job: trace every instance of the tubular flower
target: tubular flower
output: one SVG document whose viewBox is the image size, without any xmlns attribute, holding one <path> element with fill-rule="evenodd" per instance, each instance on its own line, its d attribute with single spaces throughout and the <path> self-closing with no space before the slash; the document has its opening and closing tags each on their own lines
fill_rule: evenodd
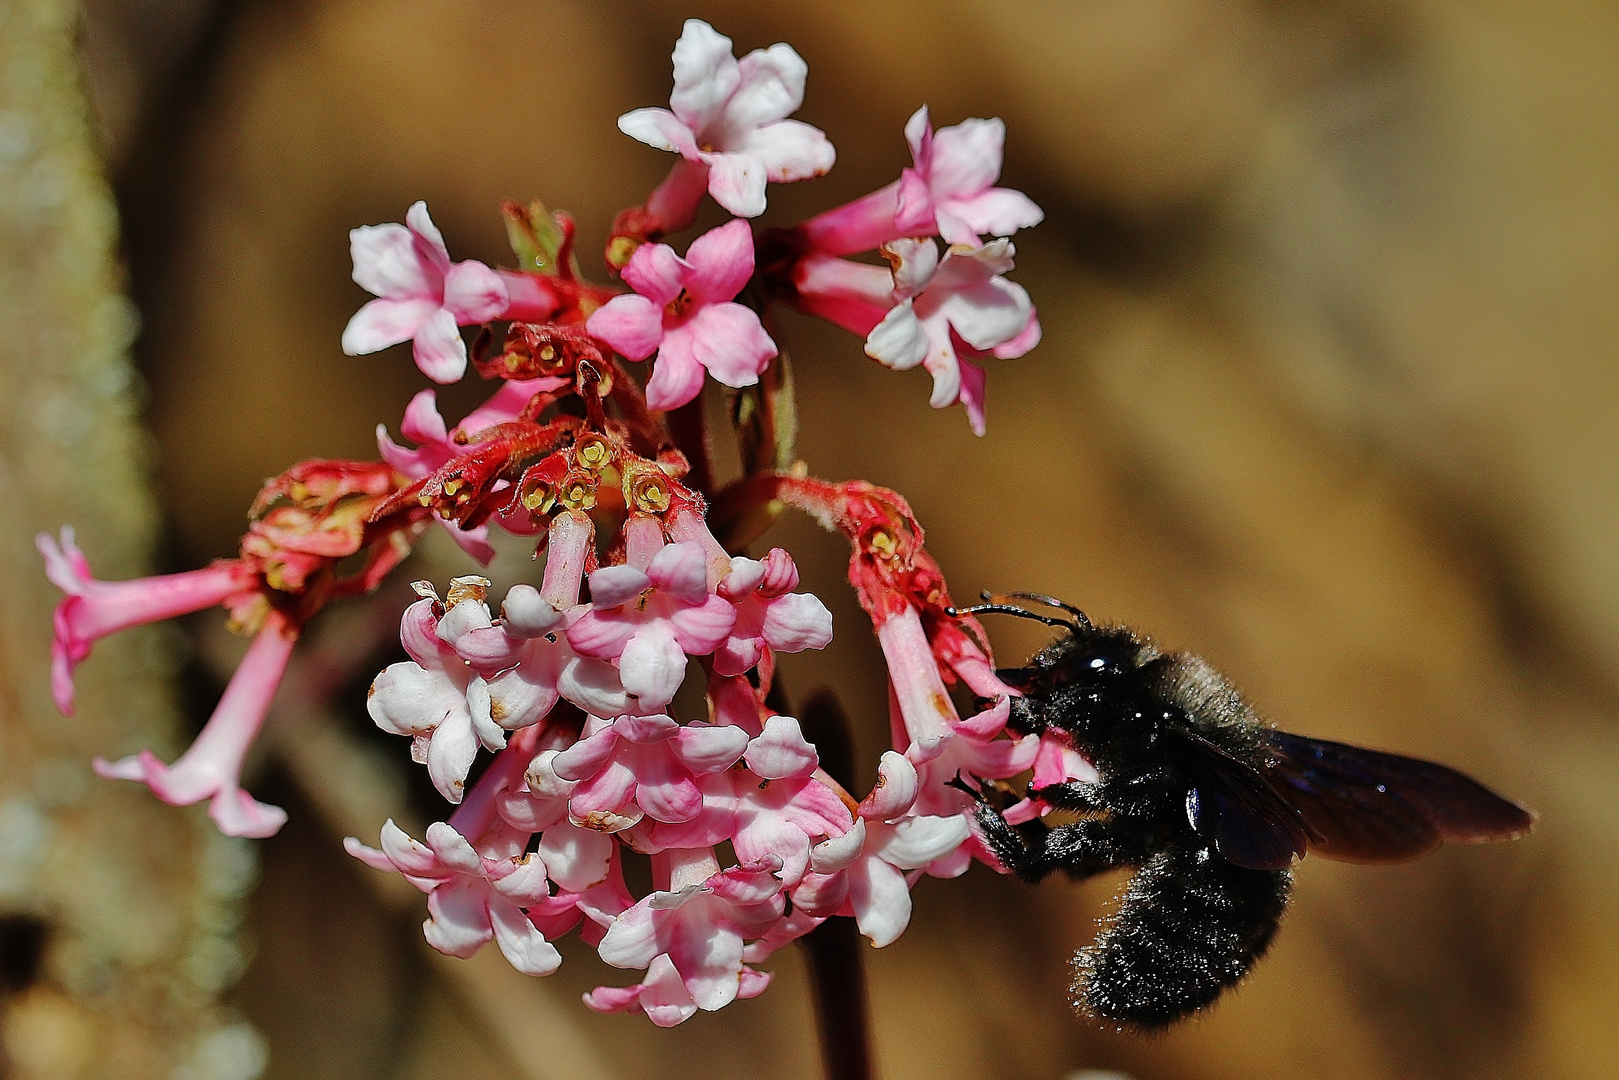
<svg viewBox="0 0 1619 1080">
<path fill-rule="evenodd" d="M 263 837 L 274 835 L 287 820 L 283 809 L 259 802 L 240 788 L 240 774 L 247 752 L 263 723 L 292 652 L 297 634 L 276 616 L 258 633 L 207 724 L 189 749 L 172 765 L 166 765 L 149 750 L 113 763 L 97 757 L 92 766 L 102 777 L 140 781 L 164 802 L 179 806 L 209 800 L 209 814 L 223 833 L 230 836 Z"/>
<path fill-rule="evenodd" d="M 452 825 L 441 821 L 428 826 L 424 844 L 409 837 L 389 819 L 381 830 L 381 850 L 369 848 L 351 837 L 344 842 L 347 852 L 376 869 L 397 872 L 428 895 L 429 918 L 423 924 L 424 935 L 432 947 L 450 956 L 468 958 L 493 939 L 512 966 L 527 975 L 548 976 L 560 966 L 561 957 L 542 926 L 554 937 L 568 930 L 580 917 L 571 896 L 552 897 L 542 856 L 522 852 L 527 837 L 515 830 L 498 826 L 487 833 L 476 848 Z"/>
<path fill-rule="evenodd" d="M 951 247 L 942 259 L 931 239 L 898 239 L 884 245 L 891 271 L 815 253 L 796 263 L 792 294 L 795 304 L 866 338 L 865 354 L 896 371 L 922 366 L 934 377 L 930 404 L 939 409 L 961 401 L 975 434 L 984 435 L 984 370 L 973 361 L 989 356 L 1007 359 L 1022 356 L 1040 342 L 1040 325 L 1026 290 L 1002 276 L 1014 268 L 1011 242 L 999 239 L 982 248 Z"/>
<path fill-rule="evenodd" d="M 683 260 L 666 244 L 646 244 L 637 249 L 622 272 L 624 279 L 636 292 L 614 298 L 588 318 L 587 329 L 630 360 L 643 360 L 657 352 L 646 393 L 649 408 L 671 410 L 698 397 L 705 369 L 724 385 L 734 387 L 753 386 L 777 350 L 754 311 L 733 301 L 754 271 L 752 232 L 746 222 L 732 221 L 694 240 Z"/>
<path fill-rule="evenodd" d="M 644 814 L 659 822 L 683 822 L 695 817 L 705 805 L 695 777 L 727 769 L 741 757 L 748 744 L 747 732 L 736 728 L 695 723 L 683 726 L 664 715 L 619 717 L 592 731 L 552 759 L 550 767 L 561 779 L 575 782 L 568 804 L 573 823 L 611 833 L 635 824 Z"/>
<path fill-rule="evenodd" d="M 413 738 L 412 759 L 426 764 L 435 787 L 451 803 L 461 802 L 465 778 L 479 747 L 498 749 L 505 745 L 505 731 L 492 719 L 488 684 L 458 656 L 454 643 L 467 632 L 492 625 L 483 596 L 487 581 L 481 578 L 459 578 L 452 581 L 447 606 L 425 581 L 415 585 L 422 598 L 407 609 L 401 623 L 401 642 L 412 659 L 391 665 L 375 679 L 366 704 L 371 718 L 382 729 Z"/>
<path fill-rule="evenodd" d="M 67 595 L 55 610 L 52 649 L 52 690 L 55 703 L 64 716 L 74 714 L 73 670 L 88 656 L 95 641 L 121 630 L 198 611 L 237 597 L 251 597 L 257 590 L 256 573 L 242 560 L 221 561 L 206 569 L 121 582 L 96 581 L 86 559 L 77 546 L 72 526 L 62 526 L 59 542 L 43 532 L 36 537 L 36 546 L 44 559 L 47 578 Z"/>
<path fill-rule="evenodd" d="M 743 962 L 744 941 L 762 937 L 784 914 L 778 859 L 769 857 L 721 871 L 711 849 L 669 851 L 654 857 L 654 875 L 658 876 L 661 863 L 670 882 L 618 916 L 602 939 L 598 951 L 604 962 L 621 968 L 650 969 L 659 956 L 666 956 L 696 1008 L 713 1012 L 741 996 L 746 968 Z M 585 1000 L 600 1011 L 628 1007 L 627 995 L 607 990 Z M 654 998 L 669 1001 L 667 989 Z M 649 972 L 650 980 L 665 972 Z M 646 989 L 635 1000 L 645 1001 Z"/>
<path fill-rule="evenodd" d="M 636 700 L 636 712 L 658 711 L 668 705 L 684 678 L 687 657 L 708 655 L 727 639 L 737 619 L 736 607 L 708 590 L 706 553 L 700 543 L 689 541 L 661 546 L 643 570 L 627 563 L 603 568 L 590 575 L 592 602 L 566 629 L 568 641 L 582 654 L 615 661 L 625 690 Z"/>
<path fill-rule="evenodd" d="M 904 237 L 941 236 L 949 244 L 977 248 L 984 242 L 981 236 L 1004 237 L 1043 221 L 1043 211 L 1021 191 L 993 186 L 1001 171 L 1006 125 L 999 119 L 972 119 L 934 132 L 925 105 L 906 122 L 905 135 L 913 156 L 913 167 L 904 170 L 899 180 L 858 200 L 820 214 L 797 227 L 808 248 L 827 255 L 845 255 L 870 250 Z"/>
<path fill-rule="evenodd" d="M 435 382 L 456 382 L 465 372 L 468 355 L 457 326 L 485 322 L 503 315 L 511 302 L 508 289 L 500 274 L 475 259 L 452 264 L 441 233 L 430 218 L 425 202 L 419 201 L 408 208 L 405 225 L 394 223 L 356 228 L 349 233 L 354 281 L 378 298 L 365 304 L 351 319 L 343 333 L 342 348 L 348 356 L 372 353 L 407 340 L 413 340 L 416 365 Z"/>
<path fill-rule="evenodd" d="M 739 217 L 757 217 L 766 208 L 765 182 L 791 182 L 825 174 L 834 164 L 835 150 L 822 132 L 802 122 L 785 119 L 802 105 L 808 66 L 790 46 L 780 43 L 735 60 L 731 41 L 700 20 L 689 19 L 673 52 L 674 84 L 669 109 L 642 108 L 623 115 L 618 121 L 621 132 L 656 148 L 681 154 L 683 160 L 665 186 L 676 189 L 649 200 L 649 208 L 660 209 L 657 232 L 670 232 L 689 226 L 706 177 L 706 190 L 722 207 Z"/>
<path fill-rule="evenodd" d="M 714 671 L 721 676 L 741 675 L 759 663 L 766 650 L 791 653 L 808 649 L 821 650 L 832 640 L 832 615 L 814 594 L 792 592 L 800 583 L 796 566 L 786 550 L 774 547 L 761 562 L 740 557 L 731 559 L 731 571 L 718 586 L 719 595 L 737 606 L 737 619 L 728 638 L 715 653 Z"/>
</svg>

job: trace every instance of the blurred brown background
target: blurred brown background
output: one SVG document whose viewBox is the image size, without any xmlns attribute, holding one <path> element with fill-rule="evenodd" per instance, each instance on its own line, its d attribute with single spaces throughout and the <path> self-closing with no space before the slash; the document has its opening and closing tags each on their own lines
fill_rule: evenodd
<svg viewBox="0 0 1619 1080">
<path fill-rule="evenodd" d="M 872 478 L 909 495 L 959 596 L 990 588 L 1040 588 L 1209 656 L 1281 727 L 1446 759 L 1539 808 L 1542 825 L 1529 841 L 1374 870 L 1309 860 L 1274 954 L 1209 1016 L 1150 1043 L 1100 1032 L 1065 1007 L 1066 956 L 1088 938 L 1119 880 L 1027 888 L 987 873 L 919 885 L 911 931 L 869 959 L 884 1076 L 1061 1078 L 1091 1068 L 1148 1078 L 1589 1078 L 1619 1075 L 1619 730 L 1619 9 L 1598 2 L 1159 0 L 718 3 L 326 0 L 89 0 L 80 39 L 143 329 L 138 342 L 171 570 L 229 554 L 258 483 L 303 456 L 374 456 L 373 434 L 424 384 L 405 352 L 343 358 L 337 336 L 364 296 L 349 280 L 346 232 L 426 198 L 456 257 L 508 263 L 496 201 L 537 195 L 577 215 L 592 271 L 612 212 L 640 200 L 671 160 L 617 133 L 617 114 L 667 100 L 668 52 L 685 16 L 704 16 L 743 50 L 789 40 L 811 65 L 805 119 L 827 130 L 840 155 L 829 177 L 772 191 L 768 221 L 785 223 L 888 182 L 908 160 L 900 126 L 925 101 L 938 124 L 999 114 L 1010 127 L 1005 178 L 1047 208 L 1046 223 L 1018 237 L 1020 268 L 1047 330 L 1036 353 L 991 368 L 989 437 L 975 440 L 959 411 L 929 411 L 924 376 L 880 370 L 839 330 L 785 316 L 802 395 L 803 455 L 820 476 Z M 580 1066 L 547 1050 L 573 1039 L 603 1076 L 817 1076 L 801 958 L 781 953 L 769 993 L 664 1034 L 639 1019 L 593 1016 L 571 1002 L 589 985 L 623 980 L 575 943 L 559 976 L 541 983 L 449 975 L 416 945 L 418 910 L 389 901 L 339 849 L 340 823 L 288 752 L 265 764 L 255 790 L 290 807 L 293 824 L 265 844 L 245 938 L 257 954 L 229 999 L 269 1040 L 268 1077 L 577 1076 Z M 829 651 L 783 666 L 794 692 L 834 685 L 857 718 L 866 781 L 885 737 L 881 662 L 841 581 L 841 543 L 789 520 L 770 538 L 792 548 L 842 631 Z M 405 745 L 377 743 L 350 717 L 347 735 L 400 772 Z M 1016 657 L 1042 640 L 1023 626 L 995 626 L 1001 652 Z M 440 394 L 448 416 L 476 400 L 471 387 Z M 466 572 L 440 549 L 421 574 Z M 191 664 L 203 717 L 210 675 Z"/>
</svg>

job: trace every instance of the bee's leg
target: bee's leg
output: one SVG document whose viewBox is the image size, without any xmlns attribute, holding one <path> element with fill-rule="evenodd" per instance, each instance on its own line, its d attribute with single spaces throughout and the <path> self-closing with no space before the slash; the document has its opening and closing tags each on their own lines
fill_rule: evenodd
<svg viewBox="0 0 1619 1080">
<path fill-rule="evenodd" d="M 1059 866 L 1046 858 L 1042 840 L 1031 846 L 1020 832 L 1009 823 L 1000 812 L 981 799 L 972 809 L 986 844 L 1006 868 L 1026 882 L 1037 883 Z"/>
<path fill-rule="evenodd" d="M 1030 789 L 1029 794 L 1055 808 L 1085 812 L 1096 812 L 1105 808 L 1099 798 L 1102 787 L 1100 782 L 1072 781 L 1068 782 Z"/>
<path fill-rule="evenodd" d="M 1052 866 L 1064 868 L 1072 879 L 1079 880 L 1123 866 L 1139 864 L 1153 853 L 1144 841 L 1122 828 L 1116 820 L 1088 819 L 1050 829 L 1044 840 L 1042 857 Z"/>
</svg>

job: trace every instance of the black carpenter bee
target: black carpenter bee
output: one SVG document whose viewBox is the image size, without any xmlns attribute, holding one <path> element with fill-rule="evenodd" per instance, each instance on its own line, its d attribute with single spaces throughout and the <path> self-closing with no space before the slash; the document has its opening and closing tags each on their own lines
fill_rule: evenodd
<svg viewBox="0 0 1619 1080">
<path fill-rule="evenodd" d="M 977 818 L 989 846 L 1008 869 L 1032 883 L 1061 868 L 1078 880 L 1120 867 L 1137 867 L 1117 914 L 1092 944 L 1075 955 L 1074 1003 L 1102 1020 L 1137 1029 L 1157 1029 L 1206 1006 L 1243 977 L 1270 944 L 1289 899 L 1292 861 L 1308 852 L 1346 862 L 1395 863 L 1430 852 L 1444 842 L 1490 842 L 1522 836 L 1533 826 L 1533 813 L 1453 769 L 1421 760 L 1291 734 L 1264 725 L 1227 681 L 1198 656 L 1162 652 L 1127 628 L 1094 626 L 1081 610 L 1041 594 L 1015 593 L 957 613 L 1013 613 L 1066 631 L 1022 666 L 997 673 L 1025 696 L 1013 699 L 1012 725 L 1028 733 L 1060 728 L 1095 767 L 1100 779 L 1035 788 L 1031 793 L 1054 807 L 1081 813 L 1079 820 L 1049 828 L 1035 821 L 1015 829 L 978 791 Z M 1007 602 L 1012 598 L 1047 604 L 1068 617 L 1040 614 Z"/>
</svg>

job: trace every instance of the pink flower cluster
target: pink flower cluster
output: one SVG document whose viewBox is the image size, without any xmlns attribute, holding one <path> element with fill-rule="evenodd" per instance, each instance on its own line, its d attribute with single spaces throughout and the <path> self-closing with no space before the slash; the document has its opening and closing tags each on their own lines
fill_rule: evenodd
<svg viewBox="0 0 1619 1080">
<path fill-rule="evenodd" d="M 792 386 L 762 316 L 769 302 L 788 303 L 862 335 L 867 356 L 898 371 L 920 366 L 932 376 L 934 407 L 963 403 L 974 432 L 984 433 L 985 358 L 1022 356 L 1040 339 L 1029 294 L 1011 281 L 1012 234 L 1043 216 L 1024 194 L 998 186 L 1004 126 L 975 119 L 934 132 L 924 107 L 905 126 L 914 162 L 892 185 L 788 229 L 754 230 L 747 220 L 765 211 L 767 185 L 822 175 L 836 156 L 824 133 L 790 117 L 803 102 L 807 65 L 784 43 L 735 59 L 730 40 L 692 19 L 675 47 L 671 106 L 626 113 L 621 130 L 679 157 L 665 182 L 616 220 L 606 255 L 628 290 L 583 281 L 572 253 L 573 221 L 538 204 L 502 206 L 521 270 L 453 260 L 424 203 L 411 205 L 403 222 L 352 230 L 353 280 L 374 295 L 347 324 L 341 347 L 353 356 L 411 341 L 417 367 L 436 383 L 458 382 L 470 366 L 500 386 L 453 428 L 429 388 L 413 398 L 399 426 L 407 446 L 377 428 L 381 463 L 305 462 L 265 485 L 239 558 L 188 573 L 119 583 L 95 582 L 69 531 L 38 541 L 50 578 L 68 594 L 57 611 L 51 687 L 63 712 L 72 711 L 72 672 L 102 635 L 221 603 L 254 641 L 203 734 L 170 766 L 147 750 L 95 766 L 103 775 L 140 781 L 169 803 L 207 802 L 215 822 L 230 835 L 269 836 L 286 816 L 242 791 L 240 771 L 305 624 L 328 600 L 374 589 L 434 518 L 480 563 L 493 559 L 490 526 L 538 539 L 546 561 L 539 585 L 515 584 L 494 612 L 485 577 L 455 577 L 444 594 L 422 581 L 399 626 L 405 657 L 376 676 L 366 708 L 378 728 L 401 736 L 453 811 L 414 839 L 388 820 L 374 849 L 350 837 L 346 849 L 373 868 L 400 874 L 427 895 L 424 934 L 434 949 L 465 958 L 492 941 L 518 971 L 544 976 L 561 964 L 555 940 L 575 928 L 608 965 L 639 974 L 584 997 L 599 1012 L 640 1012 L 664 1027 L 764 991 L 770 954 L 836 916 L 852 917 L 875 945 L 892 943 L 910 922 L 912 888 L 923 876 L 957 877 L 976 859 L 995 865 L 971 824 L 974 786 L 1033 770 L 1038 778 L 1077 776 L 1086 763 L 1055 740 L 1007 731 L 1011 703 L 974 623 L 960 620 L 903 499 L 866 483 L 811 481 L 791 462 Z M 767 705 L 779 656 L 827 646 L 832 618 L 781 547 L 756 560 L 737 554 L 787 505 L 806 511 L 851 541 L 850 575 L 889 668 L 892 741 L 863 800 L 829 776 L 799 720 Z M 715 491 L 702 397 L 708 376 L 733 391 L 745 476 Z M 690 227 L 705 194 L 736 216 L 677 250 L 661 238 Z M 680 689 L 700 678 L 707 715 L 677 717 Z M 639 897 L 626 885 L 625 860 L 649 860 L 652 889 Z M 876 248 L 888 268 L 844 257 Z M 1026 821 L 1044 809 L 1026 801 L 1012 815 Z M 628 365 L 652 361 L 643 387 Z M 492 321 L 509 324 L 497 353 Z M 461 328 L 482 325 L 470 350 Z"/>
</svg>

